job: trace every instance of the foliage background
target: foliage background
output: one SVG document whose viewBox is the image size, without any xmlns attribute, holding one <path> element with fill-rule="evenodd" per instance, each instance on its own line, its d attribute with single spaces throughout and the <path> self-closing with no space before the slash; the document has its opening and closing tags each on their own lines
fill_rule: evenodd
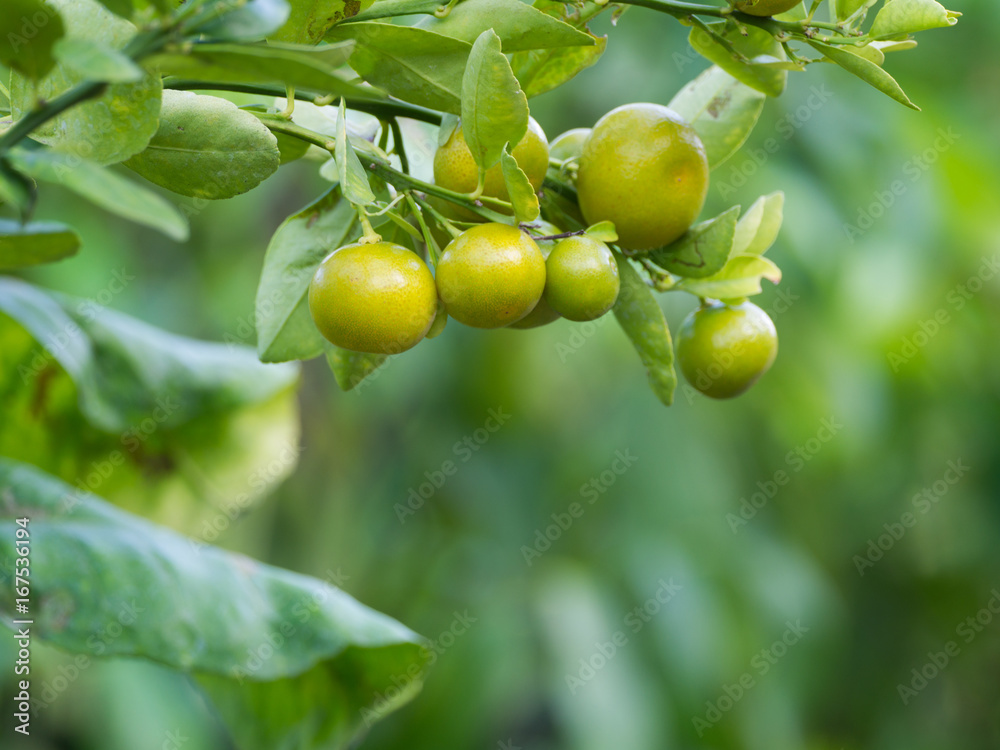
<svg viewBox="0 0 1000 750">
<path fill-rule="evenodd" d="M 966 18 L 949 33 L 923 33 L 918 54 L 894 54 L 887 66 L 924 112 L 907 111 L 841 71 L 814 66 L 768 106 L 744 150 L 715 172 L 706 213 L 780 188 L 787 192 L 785 226 L 772 255 L 786 273 L 781 288 L 765 290 L 761 305 L 777 313 L 780 289 L 797 299 L 775 317 L 782 349 L 773 371 L 744 398 L 721 404 L 680 392 L 669 412 L 655 402 L 628 342 L 613 325 L 583 328 L 564 322 L 533 332 L 479 332 L 451 323 L 445 335 L 414 349 L 356 392 L 341 394 L 322 360 L 303 368 L 301 467 L 263 505 L 224 533 L 217 543 L 319 578 L 339 569 L 347 592 L 435 640 L 453 626 L 456 612 L 476 619 L 439 657 L 422 696 L 374 730 L 365 746 L 390 749 L 523 747 L 538 750 L 705 748 L 885 748 L 973 750 L 1000 747 L 1000 622 L 994 619 L 967 645 L 955 629 L 1000 590 L 1000 353 L 1000 279 L 993 277 L 959 310 L 948 295 L 1000 254 L 1000 55 L 1000 9 L 990 2 L 955 3 Z M 136 278 L 109 304 L 169 330 L 201 338 L 250 341 L 256 280 L 267 239 L 282 219 L 309 201 L 323 186 L 311 164 L 293 163 L 251 194 L 206 207 L 193 220 L 191 242 L 182 245 L 95 211 L 66 192 L 42 202 L 40 219 L 57 214 L 81 230 L 85 248 L 78 257 L 24 275 L 42 285 L 94 299 L 122 267 Z M 36 721 L 27 748 L 158 748 L 182 736 L 185 750 L 227 747 L 220 729 L 185 679 L 146 663 L 115 662 L 88 669 Z M 532 101 L 532 113 L 551 137 L 570 127 L 589 126 L 606 110 L 629 101 L 665 102 L 706 64 L 686 48 L 686 30 L 667 17 L 633 8 L 618 22 L 603 61 L 566 86 Z M 862 576 L 854 558 L 914 505 L 911 497 L 944 476 L 948 461 L 963 461 L 971 469 Z M 565 678 L 620 628 L 628 632 L 628 644 L 573 695 Z M 691 722 L 748 670 L 757 683 L 701 738 Z M 574 501 L 586 512 L 528 567 L 520 549 Z M 905 705 L 896 688 L 953 639 L 962 652 Z M 725 517 L 781 469 L 791 480 L 735 534 Z M 460 469 L 402 524 L 394 508 L 448 459 Z M 636 634 L 623 625 L 625 616 L 672 578 L 681 591 Z M 798 619 L 809 631 L 763 676 L 751 660 Z M 907 188 L 854 243 L 843 230 L 899 178 Z M 619 449 L 639 458 L 590 506 L 580 488 L 610 467 Z M 512 415 L 466 462 L 454 444 L 482 427 L 492 407 Z M 798 472 L 787 454 L 816 436 L 826 417 L 844 425 Z M 943 308 L 949 320 L 910 358 L 903 345 Z M 958 135 L 914 181 L 912 162 L 933 145 L 940 129 Z M 691 300 L 667 294 L 663 302 L 672 327 L 684 317 Z M 769 137 L 780 145 L 760 168 L 750 167 Z M 832 97 L 810 108 L 812 90 L 825 84 Z M 46 667 L 57 675 L 61 657 L 48 649 Z M 733 169 L 753 175 L 737 187 Z"/>
</svg>

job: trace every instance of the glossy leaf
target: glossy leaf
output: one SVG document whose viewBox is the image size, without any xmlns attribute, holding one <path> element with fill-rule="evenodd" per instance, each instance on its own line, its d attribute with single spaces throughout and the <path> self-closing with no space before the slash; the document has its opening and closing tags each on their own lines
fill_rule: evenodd
<svg viewBox="0 0 1000 750">
<path fill-rule="evenodd" d="M 732 246 L 732 255 L 761 255 L 769 249 L 777 238 L 783 221 L 784 192 L 778 191 L 768 195 L 760 197 L 745 213 L 736 226 Z"/>
<path fill-rule="evenodd" d="M 599 240 L 606 243 L 615 243 L 618 239 L 618 235 L 613 222 L 606 220 L 592 225 L 586 228 L 585 234 L 589 237 Z"/>
<path fill-rule="evenodd" d="M 850 17 L 864 7 L 866 9 L 875 5 L 879 0 L 831 0 L 831 13 L 834 17 L 834 20 L 842 21 Z"/>
<path fill-rule="evenodd" d="M 616 252 L 621 288 L 613 312 L 619 324 L 632 343 L 647 371 L 651 388 L 661 402 L 668 406 L 672 405 L 677 379 L 673 364 L 673 348 L 669 330 L 661 308 L 649 287 L 629 261 Z"/>
<path fill-rule="evenodd" d="M 320 42 L 330 29 L 345 19 L 351 17 L 372 4 L 371 0 L 363 2 L 356 0 L 290 0 L 290 14 L 284 25 L 270 36 L 271 40 L 283 42 L 314 45 Z"/>
<path fill-rule="evenodd" d="M 163 109 L 158 130 L 144 151 L 126 162 L 127 166 L 152 182 L 180 194 L 196 198 L 223 199 L 247 192 L 277 170 L 280 160 L 276 139 L 259 119 L 228 101 L 217 97 L 169 90 L 164 92 Z"/>
<path fill-rule="evenodd" d="M 332 251 L 354 240 L 360 232 L 356 212 L 350 204 L 342 199 L 339 186 L 335 186 L 315 202 L 285 220 L 272 237 L 267 249 L 256 298 L 257 348 L 260 359 L 265 362 L 277 362 L 317 357 L 324 351 L 325 342 L 313 323 L 308 307 L 308 287 L 321 261 Z"/>
<path fill-rule="evenodd" d="M 135 10 L 132 0 L 99 0 L 99 2 L 111 12 L 125 19 L 131 19 Z"/>
<path fill-rule="evenodd" d="M 703 279 L 683 279 L 675 288 L 685 290 L 702 298 L 723 299 L 732 299 L 754 295 L 761 292 L 761 279 L 765 278 L 776 284 L 781 281 L 781 271 L 773 262 L 763 256 L 753 255 L 737 255 L 730 258 L 723 270 L 714 275 Z"/>
<path fill-rule="evenodd" d="M 880 9 L 869 32 L 870 36 L 886 38 L 905 35 L 928 29 L 947 27 L 956 24 L 960 13 L 950 11 L 935 0 L 891 0 Z"/>
<path fill-rule="evenodd" d="M 123 161 L 143 150 L 157 129 L 162 86 L 159 75 L 146 75 L 143 80 L 132 83 L 112 83 L 101 96 L 74 106 L 32 132 L 32 138 L 71 155 L 82 155 L 101 166 Z M 113 14 L 94 0 L 49 0 L 62 17 L 66 27 L 66 38 L 83 39 L 116 50 L 122 49 L 137 32 L 132 24 Z M 15 72 L 11 78 L 11 103 L 14 119 L 18 118 L 33 107 L 36 97 L 49 101 L 87 78 L 62 64 L 58 64 L 37 84 L 37 91 L 30 81 Z"/>
<path fill-rule="evenodd" d="M 19 149 L 10 154 L 11 162 L 23 173 L 37 180 L 61 185 L 109 211 L 132 221 L 157 229 L 175 240 L 184 241 L 188 236 L 188 222 L 175 206 L 157 194 L 144 188 L 112 171 L 88 161 L 52 151 Z"/>
<path fill-rule="evenodd" d="M 539 205 L 538 198 L 528 178 L 509 151 L 505 150 L 501 156 L 501 169 L 517 222 L 530 222 L 536 220 L 539 216 Z"/>
<path fill-rule="evenodd" d="M 512 69 L 527 97 L 531 98 L 552 90 L 574 78 L 577 74 L 595 64 L 600 58 L 607 46 L 607 37 L 594 37 L 594 46 L 581 46 L 554 48 L 516 52 L 511 57 Z"/>
<path fill-rule="evenodd" d="M 350 59 L 351 66 L 364 79 L 402 100 L 458 115 L 461 111 L 462 79 L 472 45 L 422 28 L 370 22 L 359 22 L 340 26 L 329 35 L 330 40 L 353 40 L 356 44 Z"/>
<path fill-rule="evenodd" d="M 724 22 L 708 24 L 710 29 L 726 41 L 749 62 L 741 61 L 705 31 L 695 26 L 690 33 L 689 42 L 696 51 L 746 85 L 769 96 L 779 96 L 784 90 L 787 80 L 787 71 L 781 67 L 770 67 L 774 63 L 788 63 L 784 50 L 771 34 L 755 26 L 745 26 L 746 37 L 738 29 L 728 28 Z"/>
<path fill-rule="evenodd" d="M 356 352 L 329 345 L 326 354 L 328 363 L 341 390 L 346 391 L 352 390 L 384 364 L 389 357 L 384 354 L 379 354 Z"/>
<path fill-rule="evenodd" d="M 197 29 L 212 39 L 239 41 L 259 40 L 273 33 L 283 26 L 290 16 L 290 7 L 287 0 L 249 0 L 245 2 L 233 3 L 233 9 Z"/>
<path fill-rule="evenodd" d="M 859 56 L 845 51 L 835 46 L 821 43 L 810 39 L 808 43 L 828 59 L 900 103 L 908 107 L 919 111 L 919 107 L 912 102 L 892 76 L 874 63 Z"/>
<path fill-rule="evenodd" d="M 188 79 L 229 83 L 279 83 L 330 95 L 366 98 L 383 98 L 378 90 L 360 87 L 337 75 L 333 70 L 346 62 L 353 48 L 352 42 L 319 47 L 311 47 L 275 43 L 266 45 L 208 44 L 195 45 L 188 54 L 166 53 L 150 58 L 149 64 L 154 65 L 164 73 Z"/>
<path fill-rule="evenodd" d="M 33 602 L 32 636 L 69 652 L 93 655 L 93 636 L 107 625 L 109 614 L 131 605 L 136 616 L 120 619 L 121 631 L 103 643 L 102 657 L 143 658 L 195 676 L 206 690 L 242 748 L 345 748 L 364 725 L 413 696 L 419 688 L 430 656 L 420 637 L 399 623 L 368 608 L 329 583 L 258 562 L 210 545 L 195 545 L 191 539 L 120 510 L 92 494 L 80 492 L 26 464 L 0 458 L 0 486 L 7 501 L 0 506 L 0 554 L 14 556 L 15 518 L 31 518 Z M 411 688 L 402 699 L 375 713 L 381 696 L 393 688 L 398 675 L 410 675 Z M 274 644 L 282 638 L 266 659 L 249 659 L 262 643 Z M 6 618 L 14 617 L 11 598 L 5 597 L 0 604 Z"/>
<path fill-rule="evenodd" d="M 476 41 L 471 51 L 463 78 L 461 115 L 464 138 L 480 170 L 485 171 L 497 164 L 507 144 L 517 144 L 527 131 L 528 109 L 526 97 L 520 88 L 507 59 L 501 51 L 500 38 L 491 30 L 486 30 Z"/>
<path fill-rule="evenodd" d="M 694 278 L 710 277 L 722 270 L 731 255 L 740 207 L 734 206 L 718 216 L 695 225 L 671 245 L 651 252 L 648 257 L 661 268 L 683 277 Z"/>
<path fill-rule="evenodd" d="M 527 50 L 582 46 L 592 46 L 596 43 L 592 36 L 517 0 L 463 0 L 454 6 L 444 19 L 431 18 L 421 22 L 425 27 L 438 33 L 471 43 L 475 42 L 485 30 L 491 29 L 500 37 L 504 54 Z"/>
<path fill-rule="evenodd" d="M 356 154 L 347 133 L 347 119 L 345 102 L 342 98 L 340 106 L 334 156 L 337 164 L 339 178 L 343 195 L 347 200 L 356 205 L 368 205 L 376 199 L 368 180 L 367 173 Z"/>
<path fill-rule="evenodd" d="M 4 0 L 3 10 L 0 14 L 0 63 L 22 74 L 28 79 L 37 80 L 48 74 L 55 64 L 53 49 L 65 32 L 62 18 L 54 5 L 44 0 Z M 45 19 L 41 24 L 35 20 Z"/>
<path fill-rule="evenodd" d="M 0 219 L 0 269 L 13 269 L 53 262 L 75 255 L 81 244 L 80 238 L 71 228 L 56 222 L 33 222 L 25 225 L 6 219 Z"/>
<path fill-rule="evenodd" d="M 704 143 L 710 167 L 714 169 L 722 164 L 740 148 L 750 135 L 763 109 L 765 95 L 741 82 L 717 66 L 712 66 L 680 90 L 668 106 L 685 118 L 696 131 Z"/>
<path fill-rule="evenodd" d="M 351 22 L 367 21 L 404 15 L 427 14 L 433 14 L 441 5 L 440 0 L 380 0 L 351 18 Z"/>
<path fill-rule="evenodd" d="M 145 71 L 128 57 L 119 51 L 93 40 L 78 38 L 63 38 L 55 45 L 55 53 L 58 60 L 67 69 L 87 80 L 101 81 L 117 83 L 140 81 L 145 75 Z"/>
</svg>

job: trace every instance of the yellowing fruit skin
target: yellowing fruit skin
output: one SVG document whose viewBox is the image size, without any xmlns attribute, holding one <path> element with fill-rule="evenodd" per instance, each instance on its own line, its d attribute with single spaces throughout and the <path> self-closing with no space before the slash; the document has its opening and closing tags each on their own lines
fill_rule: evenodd
<svg viewBox="0 0 1000 750">
<path fill-rule="evenodd" d="M 580 322 L 598 319 L 614 306 L 620 289 L 618 266 L 609 248 L 601 241 L 585 236 L 574 236 L 559 241 L 546 261 L 546 284 L 543 298 L 551 308 L 567 319 Z"/>
<path fill-rule="evenodd" d="M 786 12 L 790 10 L 801 3 L 801 0 L 737 0 L 735 7 L 737 10 L 750 15 L 765 17 L 771 16 Z"/>
<path fill-rule="evenodd" d="M 387 242 L 369 244 L 351 244 L 338 249 L 321 263 L 310 285 L 308 299 L 311 314 L 317 327 L 325 338 L 339 347 L 360 352 L 388 354 L 401 352 L 411 348 L 424 338 L 434 320 L 437 307 L 437 297 L 435 281 L 427 266 L 415 253 L 401 246 Z"/>
<path fill-rule="evenodd" d="M 678 332 L 677 357 L 679 367 L 690 384 L 705 395 L 717 399 L 725 399 L 737 396 L 749 389 L 772 365 L 777 353 L 778 344 L 776 331 L 772 321 L 763 310 L 748 301 L 734 306 L 716 304 L 695 311 L 686 318 Z"/>
<path fill-rule="evenodd" d="M 639 103 L 619 107 L 604 115 L 595 126 L 581 154 L 577 176 L 577 188 L 580 207 L 588 224 L 608 220 L 614 222 L 621 247 L 642 251 L 667 245 L 682 235 L 701 213 L 708 190 L 709 168 L 703 143 L 694 130 L 677 114 L 662 105 Z"/>
<path fill-rule="evenodd" d="M 478 187 L 478 168 L 464 139 L 460 124 L 451 135 L 446 143 L 436 151 L 433 166 L 435 184 L 458 193 L 471 193 Z M 534 118 L 529 118 L 528 131 L 512 151 L 513 156 L 535 190 L 540 190 L 548 168 L 549 160 L 549 149 L 545 134 Z M 483 195 L 508 201 L 509 197 L 501 167 L 498 163 L 486 171 Z M 458 218 L 471 221 L 479 220 L 478 216 L 456 205 L 454 211 Z"/>
<path fill-rule="evenodd" d="M 536 243 L 519 229 L 504 224 L 487 223 L 465 231 L 445 248 L 436 267 L 436 280 L 438 293 L 449 315 L 460 322 L 476 328 L 499 328 L 524 318 L 538 303 L 545 285 L 545 261 Z"/>
</svg>

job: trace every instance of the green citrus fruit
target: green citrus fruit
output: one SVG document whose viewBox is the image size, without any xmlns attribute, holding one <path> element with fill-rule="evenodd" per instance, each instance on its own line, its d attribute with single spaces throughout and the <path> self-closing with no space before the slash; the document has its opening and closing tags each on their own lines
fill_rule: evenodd
<svg viewBox="0 0 1000 750">
<path fill-rule="evenodd" d="M 752 15 L 764 17 L 776 15 L 786 12 L 790 10 L 801 3 L 801 0 L 737 0 L 734 7 L 739 11 Z"/>
<path fill-rule="evenodd" d="M 544 299 L 550 307 L 567 319 L 581 322 L 599 318 L 611 309 L 618 297 L 620 282 L 617 264 L 609 248 L 601 241 L 585 236 L 575 236 L 560 240 L 546 261 L 546 280 Z"/>
<path fill-rule="evenodd" d="M 690 384 L 705 395 L 718 399 L 735 397 L 749 389 L 771 366 L 777 354 L 778 342 L 774 324 L 764 311 L 749 301 L 733 306 L 716 303 L 693 312 L 683 322 L 678 335 L 677 356 L 679 367 Z"/>
<path fill-rule="evenodd" d="M 650 249 L 667 245 L 685 232 L 698 216 L 706 198 L 709 179 L 709 169 L 704 147 L 697 133 L 676 113 L 661 105 L 640 103 L 627 105 L 614 109 L 599 120 L 585 144 L 579 163 L 577 185 L 580 207 L 589 225 L 606 220 L 614 222 L 621 246 L 630 249 Z"/>
<path fill-rule="evenodd" d="M 478 186 L 478 168 L 464 139 L 460 124 L 442 147 L 436 151 L 433 164 L 434 180 L 437 185 L 459 193 L 472 193 Z M 548 168 L 549 160 L 548 144 L 543 130 L 533 118 L 529 118 L 528 130 L 512 151 L 513 156 L 535 190 L 540 189 Z M 509 195 L 503 177 L 501 166 L 497 163 L 486 172 L 483 195 L 509 201 Z M 471 221 L 479 218 L 470 212 L 455 206 L 456 217 Z"/>
<path fill-rule="evenodd" d="M 579 157 L 582 152 L 584 143 L 591 133 L 591 129 L 587 128 L 577 128 L 566 131 L 555 138 L 549 145 L 549 152 L 550 158 L 560 161 Z"/>
<path fill-rule="evenodd" d="M 531 329 L 546 325 L 562 317 L 548 305 L 543 294 L 534 308 L 523 318 L 509 325 L 510 328 L 521 330 Z M 538 220 L 531 223 L 531 232 L 541 252 L 544 259 L 548 258 L 556 244 L 557 240 L 539 240 L 536 236 L 549 236 L 561 234 L 562 230 L 551 224 L 542 220 Z"/>
<path fill-rule="evenodd" d="M 545 283 L 545 261 L 536 243 L 516 227 L 495 223 L 487 223 L 469 229 L 453 240 L 443 251 L 436 269 L 437 289 L 449 315 L 460 322 L 476 328 L 498 328 L 520 320 L 534 308 L 542 294 Z"/>
<path fill-rule="evenodd" d="M 426 265 L 416 254 L 401 246 L 386 241 L 372 244 L 351 244 L 338 249 L 321 263 L 310 285 L 308 303 L 314 322 L 324 337 L 337 346 L 354 351 L 387 354 L 402 352 L 414 346 L 425 336 L 434 320 L 437 307 L 437 297 L 434 279 Z"/>
</svg>

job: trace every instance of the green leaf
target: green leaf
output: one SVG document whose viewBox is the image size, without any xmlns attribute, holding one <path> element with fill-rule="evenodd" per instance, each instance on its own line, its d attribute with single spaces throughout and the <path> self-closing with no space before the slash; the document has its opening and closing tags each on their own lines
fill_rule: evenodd
<svg viewBox="0 0 1000 750">
<path fill-rule="evenodd" d="M 328 582 L 276 568 L 188 538 L 120 510 L 92 494 L 81 492 L 25 464 L 0 458 L 0 487 L 6 500 L 0 507 L 0 553 L 9 560 L 15 553 L 16 518 L 30 518 L 34 637 L 69 652 L 93 655 L 94 635 L 116 617 L 122 629 L 104 643 L 103 658 L 143 658 L 195 676 L 243 749 L 345 747 L 373 716 L 382 716 L 381 695 L 400 692 L 393 681 L 406 674 L 410 686 L 389 710 L 412 697 L 420 688 L 430 655 L 422 639 L 403 625 L 368 608 Z M 8 621 L 15 618 L 12 597 L 3 597 L 0 608 Z M 266 659 L 251 658 L 263 644 L 272 644 L 282 639 Z M 119 617 L 124 607 L 131 607 L 131 617 Z"/>
<path fill-rule="evenodd" d="M 353 240 L 360 232 L 356 211 L 342 197 L 339 186 L 335 186 L 307 207 L 287 218 L 272 236 L 266 252 L 256 297 L 257 347 L 259 358 L 265 362 L 277 362 L 317 357 L 324 351 L 325 341 L 316 328 L 309 311 L 307 298 L 309 285 L 320 263 L 329 253 Z"/>
<path fill-rule="evenodd" d="M 55 64 L 53 48 L 64 33 L 63 20 L 53 4 L 40 0 L 4 0 L 3 11 L 0 15 L 0 62 L 32 80 L 37 80 L 48 74 Z"/>
<path fill-rule="evenodd" d="M 197 95 L 190 92 L 169 90 L 164 92 L 162 112 L 159 129 L 143 152 L 128 160 L 125 165 L 155 184 L 186 196 L 210 199 L 224 199 L 249 191 L 277 170 L 280 160 L 276 139 L 259 119 L 228 101 L 214 96 Z"/>
<path fill-rule="evenodd" d="M 753 255 L 737 255 L 730 258 L 723 270 L 712 276 L 701 279 L 684 279 L 674 287 L 704 298 L 721 299 L 732 299 L 751 296 L 761 292 L 761 279 L 765 278 L 776 284 L 781 281 L 781 271 L 773 262 L 763 256 Z"/>
<path fill-rule="evenodd" d="M 123 161 L 141 151 L 157 129 L 162 87 L 160 76 L 147 74 L 143 80 L 132 83 L 112 83 L 101 96 L 74 106 L 32 132 L 32 138 L 71 155 L 83 156 L 101 166 Z M 120 51 L 137 33 L 132 24 L 113 14 L 94 0 L 49 0 L 61 15 L 66 26 L 66 38 L 81 39 Z M 11 79 L 11 103 L 14 119 L 19 118 L 32 109 L 37 97 L 49 101 L 87 78 L 59 63 L 35 87 L 23 76 L 13 73 Z"/>
<path fill-rule="evenodd" d="M 850 45 L 845 45 L 846 50 L 867 60 L 879 66 L 884 64 L 885 56 L 881 49 L 873 42 L 862 47 Z"/>
<path fill-rule="evenodd" d="M 59 40 L 55 47 L 55 54 L 59 62 L 67 69 L 78 75 L 83 79 L 116 83 L 139 81 L 146 75 L 145 71 L 128 57 L 119 51 L 93 40 L 67 37 Z"/>
<path fill-rule="evenodd" d="M 721 165 L 739 149 L 750 135 L 763 109 L 765 97 L 762 93 L 744 84 L 717 66 L 712 66 L 680 90 L 668 106 L 685 118 L 697 132 L 705 146 L 709 164 L 713 169 Z"/>
<path fill-rule="evenodd" d="M 762 255 L 772 246 L 779 233 L 783 220 L 784 193 L 780 190 L 768 195 L 760 197 L 742 217 L 736 227 L 732 244 L 732 255 Z"/>
<path fill-rule="evenodd" d="M 784 91 L 787 80 L 787 70 L 782 67 L 772 67 L 774 63 L 787 64 L 787 57 L 780 43 L 768 32 L 754 26 L 743 27 L 746 37 L 738 29 L 728 28 L 725 22 L 707 24 L 713 32 L 725 40 L 749 62 L 741 61 L 711 36 L 700 28 L 693 28 L 689 37 L 690 45 L 700 54 L 746 85 L 769 96 L 778 96 Z"/>
<path fill-rule="evenodd" d="M 464 75 L 462 91 L 462 120 L 463 136 L 480 170 L 484 172 L 498 163 L 507 143 L 517 144 L 527 131 L 528 109 L 526 97 L 520 88 L 507 59 L 501 51 L 500 38 L 490 29 L 482 33 L 473 46 Z"/>
<path fill-rule="evenodd" d="M 876 4 L 879 0 L 831 0 L 831 12 L 834 21 L 842 21 L 850 17 L 863 7 L 866 9 L 871 7 Z"/>
<path fill-rule="evenodd" d="M 499 36 L 504 53 L 538 49 L 596 45 L 594 37 L 517 0 L 464 0 L 453 7 L 444 19 L 430 18 L 421 22 L 422 26 L 438 33 L 471 43 L 475 42 L 485 30 L 491 30 Z"/>
<path fill-rule="evenodd" d="M 353 204 L 360 206 L 368 205 L 376 199 L 369 183 L 367 173 L 357 156 L 347 134 L 346 100 L 341 99 L 334 156 L 338 169 L 339 178 L 344 197 Z"/>
<path fill-rule="evenodd" d="M 371 99 L 384 98 L 378 90 L 356 85 L 335 74 L 334 69 L 346 62 L 354 45 L 348 42 L 321 47 L 309 47 L 285 44 L 196 44 L 185 54 L 170 52 L 151 57 L 147 63 L 160 69 L 163 73 L 194 80 L 227 83 L 276 83 L 293 86 L 323 94 Z"/>
<path fill-rule="evenodd" d="M 607 36 L 595 37 L 591 35 L 594 41 L 594 46 L 577 46 L 515 52 L 511 57 L 512 69 L 527 97 L 531 98 L 550 91 L 567 82 L 584 70 L 595 64 L 601 57 L 607 46 Z"/>
<path fill-rule="evenodd" d="M 828 59 L 900 103 L 919 112 L 920 108 L 911 101 L 893 77 L 873 62 L 834 46 L 825 44 L 814 40 L 808 40 L 809 44 Z"/>
<path fill-rule="evenodd" d="M 339 26 L 329 35 L 329 39 L 338 41 L 353 40 L 356 44 L 350 60 L 351 66 L 362 78 L 402 100 L 457 115 L 461 112 L 462 79 L 471 48 L 470 44 L 420 28 L 373 22 L 359 22 Z"/>
<path fill-rule="evenodd" d="M 530 222 L 536 220 L 539 216 L 539 205 L 538 198 L 526 175 L 519 166 L 509 150 L 505 150 L 501 156 L 500 162 L 504 179 L 517 222 Z"/>
<path fill-rule="evenodd" d="M 869 32 L 869 36 L 886 38 L 905 35 L 934 28 L 940 28 L 955 25 L 961 13 L 949 11 L 935 0 L 888 0 L 878 13 Z"/>
<path fill-rule="evenodd" d="M 354 16 L 361 10 L 363 5 L 367 7 L 371 2 L 362 3 L 357 0 L 289 0 L 291 8 L 290 14 L 285 24 L 269 38 L 277 41 L 313 45 L 319 43 L 331 28 L 345 19 Z"/>
<path fill-rule="evenodd" d="M 635 268 L 620 253 L 615 253 L 621 285 L 618 299 L 613 309 L 617 321 L 632 343 L 647 371 L 651 388 L 661 402 L 668 406 L 672 404 L 677 381 L 673 363 L 673 349 L 670 334 L 663 312 L 648 286 Z"/>
<path fill-rule="evenodd" d="M 0 160 L 0 204 L 5 203 L 13 207 L 21 217 L 26 219 L 29 215 L 35 200 L 35 184 L 24 175 L 14 170 L 6 160 Z"/>
<path fill-rule="evenodd" d="M 618 241 L 618 235 L 613 222 L 606 220 L 594 224 L 588 227 L 585 232 L 587 236 L 601 241 L 607 243 L 612 243 Z"/>
<path fill-rule="evenodd" d="M 75 255 L 81 244 L 79 236 L 70 228 L 60 223 L 52 222 L 35 222 L 23 225 L 15 221 L 0 218 L 0 269 L 12 269 L 54 262 Z"/>
<path fill-rule="evenodd" d="M 695 225 L 671 245 L 651 252 L 648 257 L 663 269 L 684 277 L 693 278 L 702 278 L 712 276 L 724 268 L 731 254 L 740 210 L 740 206 L 734 206 L 718 216 Z"/>
<path fill-rule="evenodd" d="M 132 0 L 97 0 L 106 8 L 113 13 L 125 19 L 131 19 L 135 10 Z"/>
<path fill-rule="evenodd" d="M 328 345 L 326 357 L 329 365 L 341 390 L 346 391 L 352 390 L 381 367 L 388 359 L 388 355 L 357 352 L 344 349 L 332 345 Z"/>
<path fill-rule="evenodd" d="M 213 39 L 238 41 L 259 40 L 275 32 L 285 24 L 290 15 L 290 8 L 287 0 L 247 0 L 249 1 L 232 3 L 233 9 L 197 29 Z M 221 2 L 218 7 L 225 7 Z"/>
<path fill-rule="evenodd" d="M 17 169 L 36 180 L 59 184 L 111 212 L 130 220 L 153 228 L 178 241 L 187 240 L 189 232 L 187 219 L 169 201 L 108 169 L 85 160 L 52 151 L 17 149 L 11 153 L 10 159 Z"/>
<path fill-rule="evenodd" d="M 391 18 L 403 15 L 432 14 L 442 6 L 440 0 L 380 0 L 367 8 L 363 10 L 352 18 L 350 22 L 368 21 L 385 18 Z"/>
</svg>

